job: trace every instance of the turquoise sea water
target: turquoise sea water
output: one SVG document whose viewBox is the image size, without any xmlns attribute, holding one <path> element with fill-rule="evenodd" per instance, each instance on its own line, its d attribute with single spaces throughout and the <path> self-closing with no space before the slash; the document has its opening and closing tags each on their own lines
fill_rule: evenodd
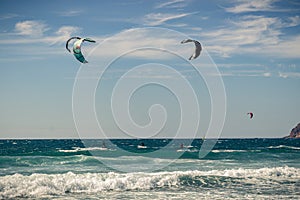
<svg viewBox="0 0 300 200">
<path fill-rule="evenodd" d="M 137 140 L 117 139 L 114 140 L 0 140 L 0 199 L 32 198 L 37 199 L 182 199 L 300 199 L 300 139 L 222 139 L 218 140 L 212 151 L 204 158 L 199 158 L 199 150 L 203 142 L 202 140 L 189 140 L 153 139 Z"/>
</svg>

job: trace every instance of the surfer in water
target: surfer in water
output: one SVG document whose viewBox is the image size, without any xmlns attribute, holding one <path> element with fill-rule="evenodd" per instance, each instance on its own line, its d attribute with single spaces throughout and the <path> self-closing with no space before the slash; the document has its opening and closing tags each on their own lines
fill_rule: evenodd
<svg viewBox="0 0 300 200">
<path fill-rule="evenodd" d="M 103 140 L 102 144 L 102 148 L 107 148 L 105 142 Z"/>
<path fill-rule="evenodd" d="M 147 148 L 147 146 L 145 146 L 145 145 L 142 141 L 137 147 L 137 148 L 142 149 Z"/>
</svg>

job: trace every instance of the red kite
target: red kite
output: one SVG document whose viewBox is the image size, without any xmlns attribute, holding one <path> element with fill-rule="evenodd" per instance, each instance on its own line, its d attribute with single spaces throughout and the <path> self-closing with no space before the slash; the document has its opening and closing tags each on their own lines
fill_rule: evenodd
<svg viewBox="0 0 300 200">
<path fill-rule="evenodd" d="M 253 117 L 253 113 L 252 112 L 248 112 L 247 115 L 250 115 L 250 119 L 254 118 Z"/>
</svg>

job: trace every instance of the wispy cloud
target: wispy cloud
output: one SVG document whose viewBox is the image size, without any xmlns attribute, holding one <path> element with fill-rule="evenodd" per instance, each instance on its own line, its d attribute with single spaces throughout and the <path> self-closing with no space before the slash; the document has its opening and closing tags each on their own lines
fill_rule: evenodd
<svg viewBox="0 0 300 200">
<path fill-rule="evenodd" d="M 189 24 L 181 23 L 175 23 L 177 24 L 173 23 L 172 24 L 168 24 L 168 27 L 179 28 L 189 28 L 191 27 L 187 25 Z"/>
<path fill-rule="evenodd" d="M 244 0 L 234 0 L 236 1 L 232 1 L 235 5 L 231 7 L 225 8 L 225 9 L 227 12 L 236 13 L 253 12 L 262 11 L 269 11 L 274 9 L 274 7 L 272 4 L 278 0 L 250 0 L 252 1 Z"/>
<path fill-rule="evenodd" d="M 270 72 L 266 72 L 262 74 L 264 75 L 262 76 L 267 77 L 271 77 L 271 73 Z"/>
<path fill-rule="evenodd" d="M 268 72 L 261 70 L 240 70 L 240 69 L 238 70 L 220 71 L 220 73 L 209 73 L 205 75 L 209 76 L 213 76 L 230 77 L 270 77 L 274 75 L 270 72 Z"/>
<path fill-rule="evenodd" d="M 24 21 L 16 23 L 15 27 L 15 31 L 18 33 L 16 34 L 23 35 L 37 37 L 42 36 L 49 28 L 44 22 L 40 21 L 33 21 L 27 20 L 29 21 Z"/>
<path fill-rule="evenodd" d="M 279 72 L 278 75 L 279 77 L 284 78 L 300 78 L 300 72 Z"/>
<path fill-rule="evenodd" d="M 19 16 L 19 15 L 12 13 L 6 13 L 8 14 L 4 14 L 0 15 L 0 20 L 4 20 L 14 18 Z"/>
<path fill-rule="evenodd" d="M 71 36 L 80 31 L 80 27 L 68 26 L 63 26 L 56 30 L 48 31 L 50 29 L 48 25 L 43 22 L 39 21 L 24 21 L 16 23 L 14 31 L 9 33 L 1 34 L 0 44 L 2 44 L 0 50 L 4 51 L 5 47 L 5 55 L 0 60 L 3 61 L 8 61 L 33 60 L 44 59 L 45 57 L 49 57 L 49 55 L 55 55 L 60 54 L 64 49 L 60 45 L 64 43 Z M 7 55 L 19 55 L 17 56 L 11 56 L 6 59 Z M 57 43 L 59 45 L 52 46 Z"/>
<path fill-rule="evenodd" d="M 43 22 L 39 21 L 21 21 L 23 22 L 18 22 L 15 24 L 15 28 L 14 32 L 6 33 L 7 34 L 2 34 L 2 39 L 0 39 L 0 44 L 25 44 L 32 43 L 30 44 L 40 43 L 55 44 L 53 43 L 61 42 L 66 40 L 71 36 L 80 32 L 81 29 L 79 27 L 71 26 L 62 26 L 57 30 L 53 32 L 49 32 L 46 34 L 44 33 L 50 30 L 49 26 Z M 17 36 L 23 36 L 21 37 L 15 37 Z"/>
<path fill-rule="evenodd" d="M 203 39 L 207 45 L 207 47 L 211 52 L 215 52 L 224 57 L 228 57 L 232 54 L 249 53 L 258 54 L 266 54 L 283 57 L 299 57 L 299 46 L 298 48 L 300 35 L 293 36 L 282 38 L 284 35 L 284 28 L 299 25 L 300 21 L 298 16 L 285 19 L 281 19 L 277 17 L 267 17 L 263 16 L 247 15 L 248 16 L 243 16 L 234 21 L 228 21 L 226 28 L 218 29 L 200 33 Z"/>
<path fill-rule="evenodd" d="M 130 57 L 146 59 L 163 59 L 167 57 L 169 58 L 171 55 L 159 50 L 159 48 L 163 49 L 167 49 L 176 45 L 180 44 L 178 39 L 173 37 L 173 36 L 170 32 L 170 35 L 162 34 L 159 30 L 150 28 L 148 29 L 131 29 L 124 31 L 117 35 L 113 36 L 113 40 L 110 38 L 104 42 L 105 48 L 101 47 L 94 50 L 93 53 L 100 55 L 94 57 L 114 57 L 119 56 L 123 54 L 128 51 L 134 51 L 126 55 Z M 149 49 L 145 49 L 139 51 L 140 47 L 153 47 L 153 46 L 157 47 L 157 50 Z M 182 46 L 183 50 L 186 46 Z"/>
<path fill-rule="evenodd" d="M 165 2 L 161 3 L 160 3 L 155 6 L 155 8 L 180 8 L 187 7 L 185 6 L 189 3 L 188 2 L 187 0 L 172 0 L 168 1 Z"/>
<path fill-rule="evenodd" d="M 260 70 L 247 70 L 249 71 L 241 70 L 231 71 L 233 70 L 226 72 L 221 72 L 221 76 L 225 76 L 240 77 L 265 77 L 267 78 L 276 76 L 278 75 L 276 75 L 272 72 Z"/>
<path fill-rule="evenodd" d="M 245 63 L 217 63 L 217 66 L 220 68 L 254 68 L 252 67 L 259 68 L 265 68 L 265 65 L 261 64 Z"/>
<path fill-rule="evenodd" d="M 287 25 L 288 27 L 292 27 L 300 25 L 300 18 L 297 14 L 297 16 L 289 17 L 288 20 L 289 20 Z"/>
<path fill-rule="evenodd" d="M 269 55 L 274 56 L 281 58 L 300 58 L 300 35 L 296 36 L 292 36 L 284 40 L 278 42 L 278 44 L 262 46 L 261 49 L 261 50 L 265 55 Z"/>
<path fill-rule="evenodd" d="M 176 19 L 179 19 L 196 13 L 182 13 L 178 14 L 162 13 L 150 13 L 145 16 L 143 20 L 144 25 L 151 26 L 156 26 L 161 25 L 167 22 L 168 21 Z"/>
<path fill-rule="evenodd" d="M 68 11 L 60 12 L 59 14 L 60 16 L 65 17 L 72 17 L 77 16 L 83 13 L 85 11 L 81 10 L 66 10 Z"/>
<path fill-rule="evenodd" d="M 229 45 L 242 45 L 253 44 L 259 41 L 260 42 L 268 37 L 268 42 L 276 43 L 277 36 L 281 33 L 277 31 L 272 27 L 278 22 L 278 18 L 271 18 L 260 16 L 245 16 L 236 21 L 229 21 L 228 26 L 225 28 L 220 29 L 207 32 L 202 34 L 202 36 L 209 37 L 215 37 L 214 41 L 227 43 Z"/>
<path fill-rule="evenodd" d="M 292 78 L 300 78 L 300 73 L 298 68 L 297 70 L 297 65 L 293 64 L 286 65 L 278 64 L 269 65 L 257 64 L 248 63 L 248 64 L 244 63 L 240 64 L 231 63 L 227 63 L 225 64 L 218 64 L 221 74 L 221 76 L 225 76 L 246 77 L 264 77 L 268 78 L 271 77 Z"/>
</svg>

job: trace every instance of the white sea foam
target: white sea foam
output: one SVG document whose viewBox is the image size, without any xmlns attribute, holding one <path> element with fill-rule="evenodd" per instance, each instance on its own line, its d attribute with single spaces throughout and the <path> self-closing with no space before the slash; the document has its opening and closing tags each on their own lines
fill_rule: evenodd
<svg viewBox="0 0 300 200">
<path fill-rule="evenodd" d="M 75 147 L 72 149 L 65 150 L 61 149 L 57 150 L 60 152 L 75 152 L 90 151 L 115 151 L 115 149 L 111 149 L 104 147 L 89 147 L 85 148 Z"/>
<path fill-rule="evenodd" d="M 198 152 L 200 151 L 196 149 L 192 149 L 184 148 L 182 149 L 178 149 L 177 152 Z"/>
<path fill-rule="evenodd" d="M 300 150 L 300 147 L 289 146 L 285 145 L 280 145 L 278 146 L 271 146 L 267 148 L 272 149 L 289 149 Z"/>
<path fill-rule="evenodd" d="M 173 188 L 184 187 L 185 184 L 194 184 L 198 182 L 200 185 L 195 185 L 195 188 L 208 184 L 215 185 L 215 187 L 230 187 L 234 184 L 241 183 L 250 183 L 259 187 L 264 187 L 267 183 L 269 188 L 274 185 L 278 185 L 278 181 L 299 181 L 300 177 L 300 169 L 291 167 L 277 167 L 275 168 L 243 169 L 244 168 L 224 170 L 198 171 L 199 170 L 187 171 L 159 172 L 151 173 L 117 173 L 113 172 L 105 173 L 89 173 L 77 174 L 70 172 L 62 174 L 33 174 L 28 176 L 19 174 L 9 175 L 0 177 L 0 199 L 16 198 L 21 197 L 29 197 L 33 198 L 40 197 L 47 195 L 62 195 L 70 193 L 75 194 L 96 194 L 105 191 L 148 191 L 153 189 L 166 188 Z M 238 178 L 233 182 L 229 182 L 233 178 Z M 223 181 L 225 177 L 226 181 Z"/>
<path fill-rule="evenodd" d="M 240 152 L 247 152 L 247 150 L 231 150 L 227 149 L 229 150 L 212 150 L 213 153 L 227 153 Z"/>
<path fill-rule="evenodd" d="M 140 149 L 146 149 L 147 147 L 148 146 L 138 145 L 137 148 Z"/>
</svg>

